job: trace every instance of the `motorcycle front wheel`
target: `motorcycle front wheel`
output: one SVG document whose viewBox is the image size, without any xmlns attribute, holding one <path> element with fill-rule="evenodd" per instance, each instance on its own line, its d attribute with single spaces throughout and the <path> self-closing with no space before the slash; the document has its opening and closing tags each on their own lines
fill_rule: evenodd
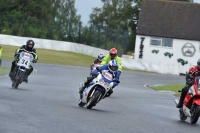
<svg viewBox="0 0 200 133">
<path fill-rule="evenodd" d="M 12 82 L 12 87 L 16 89 L 18 88 L 18 87 L 21 82 L 22 73 L 21 73 L 18 71 L 19 72 L 15 72 L 15 75 Z"/>
<path fill-rule="evenodd" d="M 88 108 L 86 109 L 90 109 L 94 106 L 95 106 L 98 101 L 97 101 L 101 94 L 101 91 L 97 90 L 95 90 L 95 92 L 92 97 L 91 97 L 87 103 L 86 107 Z"/>
<path fill-rule="evenodd" d="M 200 106 L 198 105 L 197 105 L 191 108 L 191 116 L 190 120 L 191 124 L 196 124 L 197 120 L 198 121 L 200 113 Z"/>
<path fill-rule="evenodd" d="M 12 86 L 13 88 L 17 89 L 20 83 L 20 79 L 15 79 L 17 80 L 13 81 Z"/>
</svg>

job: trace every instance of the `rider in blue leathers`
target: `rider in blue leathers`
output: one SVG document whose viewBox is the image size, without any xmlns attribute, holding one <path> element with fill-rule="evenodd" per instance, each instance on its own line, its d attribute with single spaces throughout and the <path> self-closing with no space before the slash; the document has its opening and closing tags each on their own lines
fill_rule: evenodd
<svg viewBox="0 0 200 133">
<path fill-rule="evenodd" d="M 114 78 L 113 79 L 114 82 L 112 82 L 111 81 L 110 86 L 113 88 L 111 89 L 110 90 L 106 95 L 106 96 L 110 96 L 113 92 L 113 90 L 112 90 L 114 87 L 118 85 L 118 82 L 115 81 L 119 81 L 120 73 L 118 70 L 118 64 L 116 60 L 112 60 L 110 61 L 109 62 L 109 63 L 100 67 L 101 70 L 103 71 L 107 71 L 112 74 Z M 94 69 L 91 74 L 92 75 L 91 77 L 87 77 L 84 82 L 84 86 L 82 88 L 81 87 L 79 92 L 81 96 L 86 86 L 99 74 L 99 71 L 96 69 Z"/>
</svg>

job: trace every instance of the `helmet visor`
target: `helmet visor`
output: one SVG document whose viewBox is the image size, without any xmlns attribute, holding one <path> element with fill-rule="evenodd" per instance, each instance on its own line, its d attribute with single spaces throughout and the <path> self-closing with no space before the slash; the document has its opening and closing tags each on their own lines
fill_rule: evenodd
<svg viewBox="0 0 200 133">
<path fill-rule="evenodd" d="M 118 66 L 110 66 L 110 69 L 113 71 L 117 71 L 118 70 Z"/>
<path fill-rule="evenodd" d="M 33 48 L 33 44 L 28 44 L 29 49 L 30 48 Z"/>
<path fill-rule="evenodd" d="M 197 62 L 197 65 L 200 70 L 200 62 Z"/>
<path fill-rule="evenodd" d="M 113 58 L 117 57 L 116 56 L 116 54 L 109 53 L 111 54 L 109 55 Z"/>
<path fill-rule="evenodd" d="M 99 55 L 98 58 L 100 61 L 105 57 L 103 55 Z"/>
</svg>

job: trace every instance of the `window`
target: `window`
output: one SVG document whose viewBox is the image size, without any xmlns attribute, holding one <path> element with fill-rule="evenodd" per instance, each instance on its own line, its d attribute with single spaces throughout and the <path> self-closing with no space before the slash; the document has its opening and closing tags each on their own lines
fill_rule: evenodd
<svg viewBox="0 0 200 133">
<path fill-rule="evenodd" d="M 163 38 L 159 38 L 153 37 L 155 38 L 151 38 L 151 40 L 150 45 L 159 46 L 161 46 L 161 39 Z"/>
<path fill-rule="evenodd" d="M 172 47 L 173 41 L 173 39 L 169 38 L 163 38 L 155 37 L 151 37 L 150 44 L 150 45 L 157 46 L 170 47 Z"/>
</svg>

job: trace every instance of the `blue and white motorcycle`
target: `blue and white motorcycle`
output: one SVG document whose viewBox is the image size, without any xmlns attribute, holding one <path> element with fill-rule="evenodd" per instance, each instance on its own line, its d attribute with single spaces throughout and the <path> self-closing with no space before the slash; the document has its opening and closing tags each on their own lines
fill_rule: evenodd
<svg viewBox="0 0 200 133">
<path fill-rule="evenodd" d="M 96 69 L 100 72 L 89 84 L 85 89 L 83 92 L 82 96 L 80 97 L 78 105 L 81 107 L 82 107 L 86 106 L 89 110 L 90 109 L 98 103 L 99 103 L 101 99 L 104 99 L 107 93 L 112 87 L 114 85 L 110 85 L 111 82 L 117 82 L 119 83 L 120 81 L 113 80 L 113 75 L 106 70 L 101 71 L 101 70 L 98 66 Z M 83 87 L 83 83 L 80 83 L 80 88 Z"/>
<path fill-rule="evenodd" d="M 23 82 L 26 75 L 25 75 L 27 70 L 30 69 L 30 66 L 33 60 L 34 59 L 32 54 L 27 52 L 21 52 L 18 59 L 17 64 L 17 65 L 14 70 L 13 72 L 13 76 L 11 77 L 12 83 L 12 87 L 17 89 L 20 83 L 21 84 Z"/>
</svg>

